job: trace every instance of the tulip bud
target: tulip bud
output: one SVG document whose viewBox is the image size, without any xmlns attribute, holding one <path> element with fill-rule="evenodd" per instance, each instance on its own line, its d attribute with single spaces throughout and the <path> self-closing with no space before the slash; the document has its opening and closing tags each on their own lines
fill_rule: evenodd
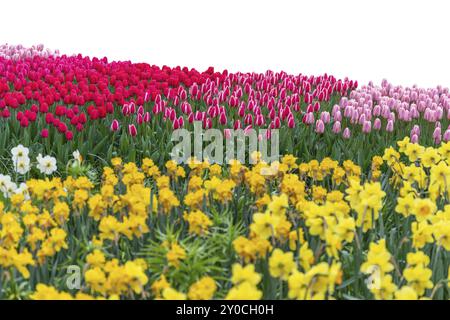
<svg viewBox="0 0 450 320">
<path fill-rule="evenodd" d="M 321 113 L 320 118 L 323 122 L 325 124 L 329 123 L 330 121 L 330 113 L 326 111 L 325 111 Z"/>
<path fill-rule="evenodd" d="M 126 105 L 123 105 L 122 109 L 122 113 L 125 117 L 126 116 L 130 113 L 129 108 L 127 104 L 125 104 Z"/>
<path fill-rule="evenodd" d="M 438 126 L 437 126 L 434 131 L 433 134 L 433 138 L 436 142 L 438 139 L 440 144 L 441 136 L 441 128 Z"/>
<path fill-rule="evenodd" d="M 316 124 L 315 131 L 320 134 L 323 134 L 325 130 L 324 122 L 320 119 L 316 121 Z"/>
<path fill-rule="evenodd" d="M 141 125 L 143 122 L 144 121 L 142 116 L 139 112 L 137 115 L 137 121 L 136 119 L 137 124 Z"/>
<path fill-rule="evenodd" d="M 386 126 L 386 131 L 389 132 L 393 132 L 394 128 L 394 124 L 393 120 L 388 120 L 388 122 Z"/>
<path fill-rule="evenodd" d="M 447 129 L 444 134 L 443 139 L 446 143 L 447 142 L 450 141 L 450 130 L 448 129 Z"/>
<path fill-rule="evenodd" d="M 137 135 L 137 130 L 134 124 L 130 124 L 128 127 L 128 131 L 131 136 L 133 137 Z"/>
<path fill-rule="evenodd" d="M 119 124 L 118 120 L 114 119 L 111 124 L 111 131 L 115 131 L 114 132 L 119 130 Z"/>
<path fill-rule="evenodd" d="M 365 121 L 363 125 L 362 131 L 364 132 L 362 133 L 369 133 L 371 132 L 371 128 L 372 126 L 371 121 Z"/>
<path fill-rule="evenodd" d="M 227 138 L 227 140 L 231 138 L 232 134 L 231 133 L 231 129 L 224 129 L 224 135 L 226 140 Z"/>
<path fill-rule="evenodd" d="M 381 120 L 378 118 L 377 117 L 374 121 L 374 127 L 373 125 L 374 130 L 378 130 L 377 131 L 381 129 Z"/>
<path fill-rule="evenodd" d="M 41 132 L 41 137 L 43 138 L 47 138 L 49 134 L 49 133 L 48 129 L 43 129 Z"/>
<path fill-rule="evenodd" d="M 345 139 L 349 139 L 351 135 L 350 129 L 347 127 L 346 127 L 343 132 L 343 138 Z"/>
<path fill-rule="evenodd" d="M 134 102 L 131 102 L 129 105 L 129 112 L 130 114 L 134 114 L 136 112 L 136 108 Z"/>
<path fill-rule="evenodd" d="M 340 132 L 341 130 L 341 122 L 339 121 L 335 121 L 333 125 L 332 131 L 336 134 Z"/>
<path fill-rule="evenodd" d="M 295 121 L 293 116 L 289 118 L 288 121 L 288 127 L 290 128 L 294 128 L 295 126 Z"/>
</svg>

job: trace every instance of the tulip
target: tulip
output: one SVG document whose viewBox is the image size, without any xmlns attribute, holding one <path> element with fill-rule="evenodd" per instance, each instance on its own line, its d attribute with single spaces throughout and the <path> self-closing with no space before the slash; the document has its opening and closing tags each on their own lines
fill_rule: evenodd
<svg viewBox="0 0 450 320">
<path fill-rule="evenodd" d="M 111 127 L 111 131 L 115 132 L 118 131 L 120 126 L 119 125 L 119 121 L 115 119 L 114 119 L 111 124 L 110 129 Z"/>
<path fill-rule="evenodd" d="M 232 135 L 231 130 L 232 129 L 224 129 L 224 135 L 226 140 L 227 138 L 227 140 L 231 138 Z"/>
<path fill-rule="evenodd" d="M 314 124 L 315 120 L 314 115 L 313 113 L 308 113 L 306 114 L 306 118 L 305 122 L 307 125 L 311 125 Z"/>
<path fill-rule="evenodd" d="M 324 122 L 320 119 L 316 121 L 315 132 L 320 133 L 318 134 L 323 134 L 325 130 Z"/>
<path fill-rule="evenodd" d="M 133 137 L 137 135 L 137 130 L 134 124 L 130 124 L 128 127 L 128 131 L 131 136 Z"/>
<path fill-rule="evenodd" d="M 249 135 L 250 131 L 253 129 L 252 126 L 253 125 L 248 125 L 244 130 L 244 135 L 247 135 L 245 136 Z"/>
<path fill-rule="evenodd" d="M 351 135 L 350 129 L 347 127 L 346 127 L 343 132 L 343 138 L 345 139 L 349 139 Z"/>
<path fill-rule="evenodd" d="M 441 139 L 441 127 L 437 126 L 436 127 L 434 131 L 432 136 L 435 142 L 436 141 L 440 141 L 437 143 L 436 144 L 440 143 Z"/>
<path fill-rule="evenodd" d="M 386 126 L 386 131 L 389 132 L 393 132 L 394 128 L 394 124 L 393 120 L 388 120 L 388 122 Z"/>
<path fill-rule="evenodd" d="M 412 134 L 416 134 L 416 135 L 420 136 L 420 131 L 421 133 L 419 125 L 414 125 L 411 131 Z"/>
<path fill-rule="evenodd" d="M 371 131 L 372 126 L 371 121 L 365 121 L 363 125 L 362 132 L 365 133 L 370 133 Z"/>
<path fill-rule="evenodd" d="M 129 114 L 134 114 L 136 111 L 136 107 L 134 103 L 135 102 L 131 102 L 129 105 Z"/>
<path fill-rule="evenodd" d="M 73 133 L 69 130 L 65 132 L 65 136 L 68 141 L 72 140 L 73 138 Z"/>
<path fill-rule="evenodd" d="M 141 125 L 144 121 L 144 120 L 141 114 L 139 112 L 137 115 L 136 121 L 138 125 Z"/>
<path fill-rule="evenodd" d="M 321 113 L 320 118 L 323 122 L 324 123 L 326 124 L 330 122 L 330 113 L 326 111 L 325 111 Z"/>
<path fill-rule="evenodd" d="M 381 120 L 378 118 L 377 117 L 374 121 L 374 125 L 373 126 L 374 130 L 375 130 L 379 131 L 381 128 Z"/>
<path fill-rule="evenodd" d="M 333 133 L 335 133 L 336 134 L 341 132 L 341 122 L 339 121 L 335 121 L 332 128 Z"/>
<path fill-rule="evenodd" d="M 288 120 L 288 127 L 292 129 L 293 128 L 295 127 L 295 122 L 294 117 L 290 117 Z"/>
<path fill-rule="evenodd" d="M 41 133 L 41 137 L 43 138 L 47 138 L 49 135 L 49 133 L 48 129 L 42 129 Z"/>
<path fill-rule="evenodd" d="M 150 112 L 146 111 L 148 112 L 145 112 L 144 117 L 143 119 L 145 120 L 143 121 L 147 123 L 150 122 L 151 118 L 151 116 Z"/>
<path fill-rule="evenodd" d="M 418 143 L 419 139 L 419 136 L 417 134 L 413 134 L 411 137 L 410 141 L 412 142 L 410 143 Z"/>
<path fill-rule="evenodd" d="M 444 133 L 443 140 L 446 142 L 450 141 L 450 131 L 448 128 Z"/>
</svg>

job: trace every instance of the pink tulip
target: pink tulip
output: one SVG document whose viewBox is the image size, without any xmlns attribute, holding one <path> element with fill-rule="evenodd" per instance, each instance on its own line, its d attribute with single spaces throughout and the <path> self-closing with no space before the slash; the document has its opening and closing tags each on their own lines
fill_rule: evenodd
<svg viewBox="0 0 450 320">
<path fill-rule="evenodd" d="M 363 125 L 362 131 L 364 132 L 362 133 L 369 133 L 371 132 L 371 128 L 372 126 L 371 121 L 365 121 Z"/>
<path fill-rule="evenodd" d="M 247 136 L 252 129 L 252 125 L 248 125 L 244 130 L 244 135 L 246 135 Z"/>
<path fill-rule="evenodd" d="M 441 136 L 441 128 L 438 126 L 437 125 L 433 133 L 433 138 L 435 141 L 439 141 L 440 144 Z"/>
<path fill-rule="evenodd" d="M 375 105 L 375 107 L 373 109 L 373 114 L 375 117 L 379 117 L 381 114 L 381 107 L 379 105 Z"/>
<path fill-rule="evenodd" d="M 341 131 L 341 122 L 339 121 L 335 121 L 333 125 L 332 131 L 337 134 L 338 133 L 342 132 Z"/>
<path fill-rule="evenodd" d="M 386 126 L 386 131 L 389 132 L 393 132 L 394 128 L 394 124 L 393 120 L 388 120 L 388 122 Z"/>
<path fill-rule="evenodd" d="M 224 129 L 224 133 L 225 139 L 228 139 L 226 140 L 230 139 L 232 134 L 231 133 L 231 129 Z"/>
<path fill-rule="evenodd" d="M 374 127 L 373 125 L 374 130 L 378 130 L 377 131 L 381 129 L 381 120 L 378 118 L 376 118 L 374 122 Z"/>
<path fill-rule="evenodd" d="M 306 124 L 311 125 L 315 122 L 314 114 L 312 113 L 307 113 L 306 118 Z"/>
<path fill-rule="evenodd" d="M 419 139 L 419 136 L 417 134 L 413 134 L 411 137 L 411 143 L 418 143 Z"/>
<path fill-rule="evenodd" d="M 320 134 L 323 134 L 325 130 L 324 122 L 320 119 L 316 121 L 316 124 L 315 131 Z"/>
<path fill-rule="evenodd" d="M 343 132 L 343 138 L 345 139 L 349 139 L 351 135 L 350 129 L 347 127 L 346 127 Z"/>
<path fill-rule="evenodd" d="M 330 113 L 326 111 L 324 111 L 323 113 L 322 111 L 320 118 L 323 122 L 325 124 L 329 123 L 330 121 Z"/>
<path fill-rule="evenodd" d="M 446 143 L 447 142 L 450 141 L 450 130 L 448 129 L 447 129 L 444 134 L 443 139 Z"/>
</svg>

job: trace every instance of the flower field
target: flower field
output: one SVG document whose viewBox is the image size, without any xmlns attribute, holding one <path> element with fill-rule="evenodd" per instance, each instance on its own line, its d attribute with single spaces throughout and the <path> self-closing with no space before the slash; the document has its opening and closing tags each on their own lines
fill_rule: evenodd
<svg viewBox="0 0 450 320">
<path fill-rule="evenodd" d="M 387 81 L 360 86 L 356 80 L 331 76 L 290 75 L 284 72 L 236 73 L 163 66 L 67 55 L 38 46 L 31 47 L 1 45 L 0 56 L 0 299 L 301 299 L 449 299 L 450 261 L 450 150 L 450 91 L 445 87 L 428 88 L 395 86 Z M 249 164 L 235 160 L 223 165 L 191 157 L 185 164 L 172 161 L 172 133 L 179 128 L 194 131 L 194 123 L 201 123 L 203 129 L 218 129 L 227 136 L 233 130 L 266 129 L 264 140 L 279 132 L 280 161 L 264 163 L 259 152 L 248 152 Z"/>
</svg>

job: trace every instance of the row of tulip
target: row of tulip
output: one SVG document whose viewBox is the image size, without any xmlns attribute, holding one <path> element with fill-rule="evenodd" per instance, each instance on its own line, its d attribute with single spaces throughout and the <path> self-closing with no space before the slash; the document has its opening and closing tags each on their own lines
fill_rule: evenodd
<svg viewBox="0 0 450 320">
<path fill-rule="evenodd" d="M 68 161 L 71 150 L 77 149 L 95 161 L 103 162 L 114 155 L 126 156 L 127 160 L 139 160 L 146 156 L 162 161 L 167 160 L 171 145 L 170 136 L 171 130 L 183 127 L 191 129 L 193 121 L 202 121 L 204 128 L 235 129 L 267 128 L 271 130 L 281 130 L 280 150 L 310 159 L 332 155 L 338 159 L 350 158 L 365 166 L 374 154 L 383 150 L 384 146 L 409 134 L 412 141 L 431 144 L 450 139 L 449 118 L 450 99 L 448 89 L 440 87 L 434 89 L 406 88 L 391 85 L 385 80 L 380 87 L 371 84 L 358 88 L 358 82 L 347 78 L 339 79 L 326 74 L 321 76 L 291 75 L 284 72 L 240 73 L 216 72 L 211 68 L 201 73 L 194 69 L 151 66 L 143 63 L 110 62 L 106 59 L 89 58 L 79 55 L 69 57 L 55 53 L 43 54 L 43 46 L 28 49 L 18 46 L 3 46 L 3 56 L 0 60 L 0 150 L 6 150 L 20 143 L 36 146 L 37 152 L 55 155 L 62 164 Z M 360 148 L 367 143 L 373 147 L 367 151 Z M 6 157 L 5 151 L 0 156 Z"/>
</svg>

